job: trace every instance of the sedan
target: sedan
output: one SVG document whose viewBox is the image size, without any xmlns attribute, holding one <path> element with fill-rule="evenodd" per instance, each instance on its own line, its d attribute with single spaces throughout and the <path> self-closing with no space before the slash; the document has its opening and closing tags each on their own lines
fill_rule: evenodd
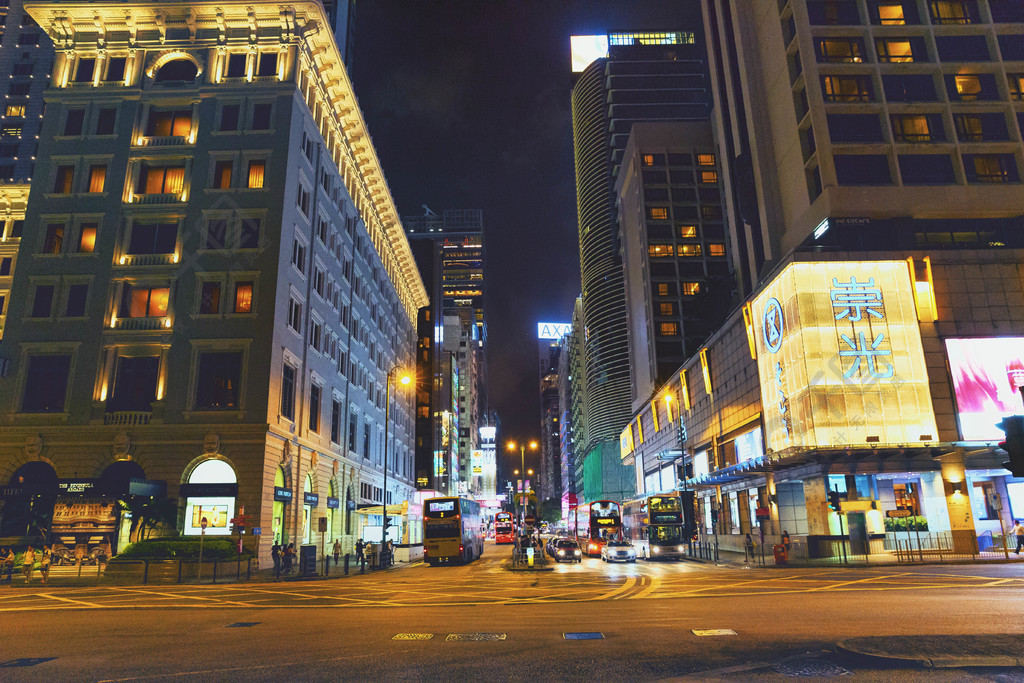
<svg viewBox="0 0 1024 683">
<path fill-rule="evenodd" d="M 571 539 L 556 539 L 553 544 L 553 550 L 552 555 L 557 563 L 565 560 L 570 562 L 574 561 L 578 563 L 582 561 L 582 553 L 576 541 Z"/>
<path fill-rule="evenodd" d="M 601 552 L 601 559 L 606 562 L 618 560 L 632 562 L 636 562 L 636 553 L 630 542 L 626 541 L 614 540 L 606 543 Z"/>
</svg>

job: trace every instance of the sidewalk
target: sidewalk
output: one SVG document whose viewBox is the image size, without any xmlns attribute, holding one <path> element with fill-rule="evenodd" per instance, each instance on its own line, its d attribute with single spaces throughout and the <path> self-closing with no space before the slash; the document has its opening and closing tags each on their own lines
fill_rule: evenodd
<svg viewBox="0 0 1024 683">
<path fill-rule="evenodd" d="M 837 649 L 850 656 L 875 662 L 932 668 L 965 667 L 1013 667 L 1024 666 L 1024 635 L 1018 634 L 1000 635 L 956 635 L 878 636 L 853 638 L 837 643 Z"/>
<path fill-rule="evenodd" d="M 1018 556 L 1011 552 L 1008 559 L 1001 553 L 962 557 L 944 557 L 924 555 L 924 562 L 916 558 L 909 562 L 900 562 L 895 554 L 883 553 L 853 556 L 845 563 L 838 558 L 792 558 L 784 565 L 776 564 L 771 553 L 766 552 L 762 561 L 759 546 L 755 558 L 748 561 L 743 552 L 733 551 L 722 548 L 719 552 L 719 561 L 696 558 L 685 558 L 685 561 L 707 565 L 740 568 L 746 566 L 753 568 L 805 568 L 903 566 L 1004 564 L 1024 561 L 1024 555 Z"/>
<path fill-rule="evenodd" d="M 322 574 L 324 567 L 322 561 L 318 561 L 317 566 L 318 575 L 303 575 L 294 570 L 291 574 L 283 574 L 277 579 L 273 568 L 262 569 L 253 572 L 251 580 L 256 582 L 295 581 L 309 581 L 339 579 L 363 575 L 380 574 L 388 574 L 421 563 L 421 559 L 409 563 L 397 562 L 385 569 L 372 568 L 368 563 L 364 574 L 360 570 L 360 565 L 351 562 L 347 576 L 344 571 L 344 557 L 341 563 L 335 565 L 332 558 L 328 563 L 328 572 L 326 576 Z"/>
</svg>

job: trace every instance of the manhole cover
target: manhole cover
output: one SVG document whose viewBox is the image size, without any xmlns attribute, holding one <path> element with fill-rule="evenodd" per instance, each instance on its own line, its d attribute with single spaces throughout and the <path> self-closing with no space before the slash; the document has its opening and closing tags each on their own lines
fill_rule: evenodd
<svg viewBox="0 0 1024 683">
<path fill-rule="evenodd" d="M 48 658 L 23 658 L 10 660 L 0 663 L 0 668 L 7 668 L 28 667 L 55 660 L 57 658 L 46 657 Z"/>
<path fill-rule="evenodd" d="M 603 633 L 599 632 L 574 632 L 572 633 L 563 633 L 563 638 L 567 640 L 581 640 L 600 639 L 604 639 Z"/>
<path fill-rule="evenodd" d="M 446 639 L 448 641 L 493 641 L 506 640 L 506 633 L 463 633 L 461 634 L 449 634 Z"/>
<path fill-rule="evenodd" d="M 243 628 L 252 627 L 262 622 L 236 622 L 231 624 L 226 625 L 225 627 L 230 628 Z"/>
<path fill-rule="evenodd" d="M 709 636 L 723 636 L 736 635 L 735 631 L 731 629 L 693 629 L 692 633 L 696 636 L 704 637 Z"/>
<path fill-rule="evenodd" d="M 853 675 L 850 671 L 827 660 L 812 658 L 788 661 L 775 665 L 774 670 L 783 675 L 793 677 L 831 677 Z"/>
<path fill-rule="evenodd" d="M 394 636 L 392 640 L 429 640 L 433 638 L 433 633 L 401 633 Z"/>
</svg>

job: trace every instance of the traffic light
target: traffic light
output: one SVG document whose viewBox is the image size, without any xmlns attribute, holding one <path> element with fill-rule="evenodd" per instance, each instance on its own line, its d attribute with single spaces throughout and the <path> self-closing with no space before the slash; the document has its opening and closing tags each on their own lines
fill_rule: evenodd
<svg viewBox="0 0 1024 683">
<path fill-rule="evenodd" d="M 1006 439 L 998 444 L 999 448 L 1007 452 L 1009 456 L 1009 461 L 1003 463 L 1004 467 L 1017 477 L 1024 477 L 1024 416 L 1008 416 L 996 425 L 1005 432 Z"/>
<path fill-rule="evenodd" d="M 841 512 L 841 506 L 840 495 L 838 491 L 833 490 L 828 492 L 829 505 L 831 509 L 837 512 Z"/>
</svg>

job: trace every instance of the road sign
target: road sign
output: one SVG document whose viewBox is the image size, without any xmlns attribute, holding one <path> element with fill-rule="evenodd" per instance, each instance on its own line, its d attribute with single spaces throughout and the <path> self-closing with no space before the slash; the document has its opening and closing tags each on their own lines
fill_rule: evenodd
<svg viewBox="0 0 1024 683">
<path fill-rule="evenodd" d="M 254 535 L 258 536 L 262 534 L 262 528 L 260 527 L 253 527 L 251 532 L 253 536 Z"/>
<path fill-rule="evenodd" d="M 248 515 L 239 515 L 229 520 L 231 524 L 240 525 L 246 525 L 252 516 Z"/>
<path fill-rule="evenodd" d="M 892 518 L 903 518 L 912 516 L 912 511 L 904 509 L 897 509 L 895 510 L 890 510 L 886 511 L 886 516 Z"/>
<path fill-rule="evenodd" d="M 201 522 L 201 529 L 205 531 L 208 525 L 208 521 L 206 517 L 202 517 Z"/>
<path fill-rule="evenodd" d="M 319 522 L 319 532 L 323 533 L 328 530 L 328 517 L 319 517 L 318 524 Z"/>
<path fill-rule="evenodd" d="M 530 526 L 534 525 L 536 520 L 534 516 L 535 515 L 526 515 L 525 518 L 525 524 Z"/>
<path fill-rule="evenodd" d="M 988 503 L 992 510 L 998 511 L 1002 511 L 1003 508 L 1001 496 L 998 492 L 988 492 Z"/>
</svg>

